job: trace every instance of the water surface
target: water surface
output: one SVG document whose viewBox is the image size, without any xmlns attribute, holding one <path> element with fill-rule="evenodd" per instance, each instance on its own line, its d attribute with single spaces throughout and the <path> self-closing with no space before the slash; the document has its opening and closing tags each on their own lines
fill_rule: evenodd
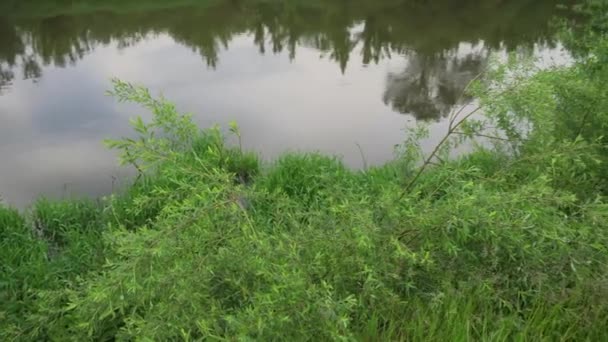
<svg viewBox="0 0 608 342">
<path fill-rule="evenodd" d="M 363 163 L 358 144 L 369 164 L 379 164 L 392 158 L 394 145 L 404 140 L 404 128 L 421 120 L 431 122 L 432 139 L 424 143 L 431 147 L 445 127 L 443 119 L 453 107 L 466 100 L 460 96 L 467 83 L 484 69 L 492 53 L 514 51 L 557 57 L 564 54 L 553 37 L 550 22 L 553 17 L 564 15 L 554 0 L 435 0 L 429 1 L 407 0 L 219 0 L 141 1 L 76 1 L 8 0 L 0 4 L 0 197 L 21 208 L 39 196 L 97 196 L 110 192 L 117 180 L 130 173 L 116 166 L 115 154 L 105 149 L 100 141 L 105 138 L 129 135 L 128 118 L 143 113 L 137 107 L 118 103 L 104 95 L 112 77 L 143 84 L 173 100 L 182 111 L 195 113 L 195 120 L 203 126 L 236 120 L 242 128 L 245 147 L 259 151 L 268 160 L 286 151 L 319 151 L 341 156 L 347 164 L 357 168 Z"/>
</svg>

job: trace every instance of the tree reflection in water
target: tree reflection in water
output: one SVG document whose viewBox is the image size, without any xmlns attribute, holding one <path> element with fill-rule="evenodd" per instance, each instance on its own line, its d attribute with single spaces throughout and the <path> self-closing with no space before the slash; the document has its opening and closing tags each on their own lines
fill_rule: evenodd
<svg viewBox="0 0 608 342">
<path fill-rule="evenodd" d="M 420 120 L 440 119 L 454 106 L 467 83 L 481 71 L 493 50 L 537 45 L 554 45 L 549 22 L 558 12 L 556 0 L 473 1 L 469 0 L 384 0 L 308 1 L 254 0 L 180 1 L 168 8 L 159 9 L 155 0 L 140 1 L 135 9 L 129 1 L 113 3 L 102 8 L 91 7 L 77 12 L 62 2 L 54 6 L 52 2 L 38 0 L 42 5 L 35 7 L 36 0 L 26 2 L 6 2 L 0 8 L 0 42 L 0 91 L 8 89 L 15 78 L 38 79 L 42 77 L 42 67 L 48 65 L 63 67 L 76 63 L 97 47 L 115 43 L 121 48 L 126 48 L 150 36 L 167 33 L 177 42 L 189 47 L 199 54 L 210 68 L 218 66 L 221 49 L 227 49 L 235 36 L 248 34 L 261 54 L 287 52 L 290 58 L 297 59 L 297 48 L 303 46 L 319 50 L 322 55 L 335 61 L 343 73 L 347 71 L 348 63 L 375 64 L 386 58 L 405 57 L 407 64 L 401 72 L 388 72 L 383 101 L 399 112 L 413 115 Z M 463 54 L 462 42 L 478 48 Z"/>
</svg>

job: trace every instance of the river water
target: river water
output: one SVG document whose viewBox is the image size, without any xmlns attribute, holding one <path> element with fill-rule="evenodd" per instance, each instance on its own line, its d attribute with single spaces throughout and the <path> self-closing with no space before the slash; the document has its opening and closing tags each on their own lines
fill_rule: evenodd
<svg viewBox="0 0 608 342">
<path fill-rule="evenodd" d="M 445 128 L 444 118 L 458 103 L 465 85 L 485 68 L 491 55 L 512 51 L 560 59 L 565 53 L 553 36 L 551 19 L 565 15 L 554 0 L 373 0 L 180 0 L 171 2 L 154 0 L 128 1 L 15 1 L 0 4 L 0 196 L 10 204 L 22 208 L 37 197 L 98 196 L 106 194 L 131 171 L 117 167 L 116 154 L 105 149 L 101 140 L 131 135 L 127 119 L 146 112 L 133 105 L 120 104 L 104 95 L 113 77 L 143 85 L 175 102 L 180 111 L 191 112 L 201 126 L 238 121 L 246 148 L 258 151 L 268 161 L 287 151 L 319 151 L 339 156 L 351 167 L 361 167 L 363 154 L 368 164 L 380 164 L 392 158 L 394 146 L 405 139 L 404 128 L 423 120 L 430 123 L 431 137 L 425 144 L 431 147 Z"/>
</svg>

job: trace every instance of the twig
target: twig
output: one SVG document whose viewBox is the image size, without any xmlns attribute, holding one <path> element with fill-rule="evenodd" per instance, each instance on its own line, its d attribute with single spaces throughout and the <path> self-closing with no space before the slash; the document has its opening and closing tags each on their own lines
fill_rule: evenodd
<svg viewBox="0 0 608 342">
<path fill-rule="evenodd" d="M 355 143 L 358 148 L 360 155 L 362 159 L 364 170 L 367 171 L 368 169 L 368 165 L 367 160 L 360 144 L 358 142 L 356 143 Z"/>
<path fill-rule="evenodd" d="M 444 144 L 448 141 L 452 134 L 456 133 L 458 128 L 467 121 L 470 117 L 474 115 L 482 109 L 481 105 L 478 106 L 456 122 L 456 120 L 468 105 L 468 104 L 460 107 L 460 108 L 454 115 L 450 117 L 450 121 L 448 131 L 431 153 L 425 160 L 423 164 L 415 175 L 407 185 L 399 198 L 401 200 L 414 185 Z M 494 96 L 500 96 L 516 88 L 517 83 L 499 92 Z"/>
<path fill-rule="evenodd" d="M 404 190 L 400 198 L 401 200 L 416 182 L 421 175 L 426 169 L 439 150 L 448 140 L 458 127 L 460 127 L 466 120 L 479 111 L 483 107 L 479 106 L 468 114 L 449 129 L 446 135 L 442 139 L 435 147 L 434 149 L 424 162 L 425 163 L 421 166 L 416 174 L 408 184 Z"/>
<path fill-rule="evenodd" d="M 578 136 L 582 135 L 584 129 L 587 122 L 587 120 L 589 116 L 590 111 L 587 111 L 583 117 L 581 124 L 578 131 Z"/>
<path fill-rule="evenodd" d="M 472 84 L 477 80 L 484 74 L 485 70 L 478 74 L 472 79 L 469 81 L 461 93 L 459 97 L 455 103 L 457 104 L 459 102 L 464 98 L 464 96 Z M 455 108 L 451 111 L 449 118 L 449 127 L 452 127 L 453 123 L 456 118 L 462 111 L 466 106 L 466 105 L 462 106 L 461 106 L 459 111 L 454 116 Z"/>
<path fill-rule="evenodd" d="M 435 156 L 435 157 L 441 164 L 445 164 L 445 160 L 438 155 Z"/>
<path fill-rule="evenodd" d="M 434 158 L 443 144 L 446 142 L 459 126 L 471 116 L 480 110 L 482 106 L 479 106 L 468 114 L 455 125 L 453 124 L 459 116 L 468 105 L 469 104 L 461 105 L 457 113 L 455 107 L 451 112 L 449 118 L 448 132 L 435 147 L 435 148 L 426 160 L 424 160 L 423 164 L 412 180 L 408 184 L 400 197 L 401 200 L 411 188 Z M 458 98 L 457 103 L 461 101 L 465 94 L 473 83 L 483 75 L 485 71 L 482 71 L 469 81 Z M 442 162 L 441 158 L 437 158 Z"/>
<path fill-rule="evenodd" d="M 510 139 L 494 136 L 478 133 L 472 133 L 473 136 L 478 137 L 486 138 L 504 141 L 507 142 L 512 142 Z M 455 131 L 452 133 L 462 135 L 467 135 L 467 133 L 463 132 Z"/>
</svg>

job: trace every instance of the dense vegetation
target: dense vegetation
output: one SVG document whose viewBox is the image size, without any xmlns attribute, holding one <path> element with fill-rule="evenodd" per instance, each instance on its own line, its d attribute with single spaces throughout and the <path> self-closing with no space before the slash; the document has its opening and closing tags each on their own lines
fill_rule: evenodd
<svg viewBox="0 0 608 342">
<path fill-rule="evenodd" d="M 315 154 L 287 154 L 270 165 L 262 165 L 255 154 L 225 143 L 219 128 L 200 130 L 166 100 L 153 98 L 146 90 L 117 80 L 112 94 L 120 100 L 138 102 L 155 114 L 149 124 L 135 118 L 132 123 L 139 137 L 107 142 L 121 151 L 121 160 L 141 171 L 135 183 L 124 191 L 98 201 L 37 202 L 26 214 L 7 208 L 0 209 L 0 339 L 5 340 L 234 340 L 467 340 L 606 340 L 608 316 L 608 140 L 608 88 L 608 29 L 604 20 L 607 7 L 599 2 L 586 7 L 595 17 L 584 34 L 579 30 L 566 31 L 562 38 L 581 53 L 575 65 L 539 71 L 520 61 L 494 66 L 468 88 L 479 100 L 483 118 L 463 112 L 451 113 L 449 133 L 437 150 L 420 165 L 417 141 L 425 129 L 412 131 L 390 164 L 359 171 L 348 170 L 337 159 Z M 486 139 L 474 152 L 453 161 L 446 158 L 451 148 L 466 139 Z M 229 129 L 238 142 L 242 138 L 236 124 Z"/>
</svg>

